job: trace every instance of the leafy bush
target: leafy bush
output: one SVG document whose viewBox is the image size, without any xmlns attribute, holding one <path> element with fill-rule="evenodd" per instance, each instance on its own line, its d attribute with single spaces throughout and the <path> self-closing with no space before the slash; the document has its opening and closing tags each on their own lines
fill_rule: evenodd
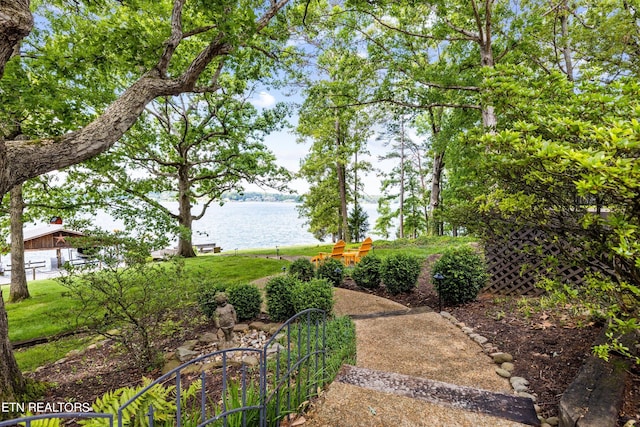
<svg viewBox="0 0 640 427">
<path fill-rule="evenodd" d="M 475 300 L 478 294 L 488 279 L 488 274 L 483 260 L 481 256 L 473 251 L 471 247 L 461 247 L 448 250 L 443 255 L 434 265 L 432 271 L 432 277 L 438 273 L 442 275 L 443 279 L 437 280 L 433 279 L 436 291 L 439 295 L 443 302 L 450 304 L 459 304 Z"/>
<path fill-rule="evenodd" d="M 310 281 L 314 276 L 315 270 L 314 266 L 309 259 L 305 258 L 299 258 L 292 262 L 292 263 L 289 267 L 289 274 L 295 276 L 302 281 Z"/>
<path fill-rule="evenodd" d="M 229 303 L 232 304 L 235 310 L 239 321 L 243 321 L 255 318 L 260 314 L 262 299 L 261 291 L 256 286 L 249 284 L 240 284 L 229 287 L 226 292 L 227 294 Z"/>
<path fill-rule="evenodd" d="M 300 312 L 306 309 L 315 308 L 323 310 L 329 314 L 332 312 L 334 303 L 333 286 L 327 279 L 315 279 L 308 282 L 299 282 L 295 287 L 292 295 L 293 299 L 293 305 L 296 313 Z"/>
<path fill-rule="evenodd" d="M 212 318 L 215 312 L 217 305 L 215 301 L 215 295 L 220 292 L 225 292 L 230 285 L 222 282 L 215 282 L 211 283 L 200 284 L 197 297 L 198 305 L 207 318 Z"/>
<path fill-rule="evenodd" d="M 344 277 L 344 265 L 340 261 L 330 258 L 323 261 L 319 266 L 317 272 L 317 277 L 321 279 L 326 279 L 335 286 L 339 286 L 342 284 Z"/>
<path fill-rule="evenodd" d="M 385 286 L 390 293 L 396 295 L 396 294 L 409 292 L 416 287 L 421 268 L 421 264 L 417 257 L 402 253 L 397 253 L 389 256 L 382 262 L 381 269 L 382 280 Z"/>
<path fill-rule="evenodd" d="M 294 306 L 292 296 L 294 289 L 300 281 L 296 277 L 289 275 L 281 275 L 273 278 L 268 281 L 266 288 L 267 311 L 272 321 L 284 321 L 296 314 Z"/>
<path fill-rule="evenodd" d="M 103 268 L 99 270 L 76 269 L 71 266 L 66 270 L 68 274 L 57 279 L 60 284 L 66 288 L 69 295 L 76 301 L 77 318 L 81 323 L 91 325 L 95 331 L 111 338 L 123 346 L 130 353 L 132 362 L 143 368 L 153 368 L 162 364 L 162 350 L 160 346 L 164 322 L 170 318 L 172 313 L 189 299 L 188 290 L 175 284 L 184 281 L 184 261 L 177 259 L 162 263 L 146 263 L 147 247 L 134 239 L 112 239 L 114 246 L 107 246 L 99 253 Z M 126 264 L 122 265 L 118 250 L 126 256 Z M 119 329 L 117 334 L 110 334 L 111 329 Z"/>
<path fill-rule="evenodd" d="M 375 255 L 371 254 L 364 257 L 355 267 L 351 274 L 352 277 L 358 286 L 369 289 L 374 289 L 378 288 L 381 282 L 381 275 L 380 271 L 382 263 L 381 259 Z"/>
</svg>

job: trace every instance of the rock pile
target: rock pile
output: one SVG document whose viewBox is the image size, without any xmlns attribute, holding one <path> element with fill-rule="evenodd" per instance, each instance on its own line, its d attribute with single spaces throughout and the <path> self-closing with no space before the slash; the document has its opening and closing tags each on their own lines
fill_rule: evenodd
<svg viewBox="0 0 640 427">
<path fill-rule="evenodd" d="M 162 370 L 163 374 L 168 372 L 189 361 L 221 350 L 220 343 L 224 338 L 223 331 L 219 329 L 205 333 L 192 340 L 187 340 L 174 350 L 167 348 L 164 356 L 165 362 Z M 274 323 L 254 322 L 248 324 L 238 324 L 234 326 L 234 334 L 233 347 L 237 348 L 262 350 L 271 336 L 282 325 Z M 257 366 L 260 362 L 258 353 L 248 350 L 242 351 L 232 351 L 227 354 L 227 364 L 232 365 L 238 365 Z M 186 368 L 182 373 L 193 373 L 221 367 L 223 362 L 223 355 L 216 355 L 201 360 Z M 272 354 L 284 348 L 279 344 L 275 343 L 268 349 L 267 354 Z"/>
</svg>

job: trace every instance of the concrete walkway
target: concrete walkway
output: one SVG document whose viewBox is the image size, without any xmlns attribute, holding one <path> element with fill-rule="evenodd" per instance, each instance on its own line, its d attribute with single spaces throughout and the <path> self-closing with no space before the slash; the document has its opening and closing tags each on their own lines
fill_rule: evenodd
<svg viewBox="0 0 640 427">
<path fill-rule="evenodd" d="M 357 347 L 357 362 L 355 367 L 345 366 L 314 409 L 306 415 L 307 421 L 304 426 L 320 427 L 393 426 L 447 426 L 488 426 L 497 427 L 537 425 L 533 403 L 530 399 L 515 396 L 508 381 L 495 373 L 496 366 L 480 347 L 456 326 L 438 314 L 425 309 L 412 311 L 397 303 L 372 295 L 336 288 L 336 314 L 353 316 L 356 327 Z"/>
</svg>

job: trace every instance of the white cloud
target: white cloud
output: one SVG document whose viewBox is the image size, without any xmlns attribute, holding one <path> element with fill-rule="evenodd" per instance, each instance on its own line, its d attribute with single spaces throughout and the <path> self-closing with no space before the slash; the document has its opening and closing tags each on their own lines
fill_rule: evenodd
<svg viewBox="0 0 640 427">
<path fill-rule="evenodd" d="M 250 100 L 251 104 L 258 108 L 268 108 L 274 106 L 276 102 L 275 97 L 265 91 L 261 91 L 255 96 Z"/>
</svg>

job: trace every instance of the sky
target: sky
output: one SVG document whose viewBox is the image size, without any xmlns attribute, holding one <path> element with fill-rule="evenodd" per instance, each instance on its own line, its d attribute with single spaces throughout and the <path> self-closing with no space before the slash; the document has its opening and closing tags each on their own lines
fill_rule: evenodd
<svg viewBox="0 0 640 427">
<path fill-rule="evenodd" d="M 306 156 L 311 144 L 307 143 L 297 143 L 292 128 L 269 134 L 264 141 L 265 145 L 276 155 L 278 165 L 282 166 L 293 172 L 298 172 L 301 160 Z M 288 96 L 277 90 L 260 90 L 250 100 L 253 105 L 259 109 L 272 107 L 278 102 L 302 102 L 299 96 Z M 361 160 L 366 160 L 376 167 L 386 171 L 390 170 L 392 166 L 391 161 L 380 161 L 379 156 L 385 155 L 388 150 L 381 141 L 377 141 L 374 136 L 367 142 L 370 155 L 361 157 Z M 374 170 L 365 176 L 361 177 L 364 188 L 363 193 L 370 196 L 380 195 L 380 179 Z M 290 182 L 290 187 L 299 194 L 306 192 L 310 185 L 304 180 L 297 179 Z M 268 189 L 262 189 L 254 185 L 248 185 L 245 190 L 270 193 L 275 191 Z M 298 116 L 294 115 L 289 120 L 292 125 L 296 125 Z"/>
</svg>

